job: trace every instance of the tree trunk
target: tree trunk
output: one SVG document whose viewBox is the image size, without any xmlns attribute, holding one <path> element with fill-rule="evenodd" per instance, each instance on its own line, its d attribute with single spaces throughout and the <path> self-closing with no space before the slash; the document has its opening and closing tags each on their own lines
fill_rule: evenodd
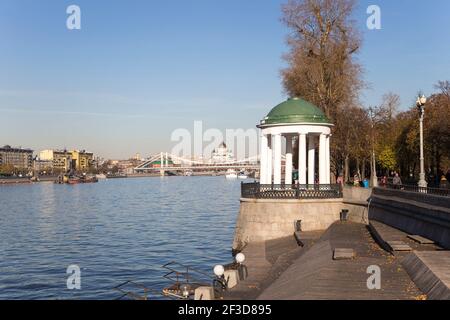
<svg viewBox="0 0 450 320">
<path fill-rule="evenodd" d="M 360 165 L 360 160 L 358 157 L 356 160 L 356 166 L 357 174 L 360 180 L 361 180 L 361 176 Z"/>
<path fill-rule="evenodd" d="M 370 164 L 369 168 L 370 172 L 370 177 L 372 177 L 375 170 L 373 163 L 374 163 L 373 158 L 373 154 L 370 158 Z"/>
<path fill-rule="evenodd" d="M 436 144 L 435 148 L 436 148 L 435 156 L 436 170 L 436 176 L 438 176 L 439 182 L 441 177 L 439 176 L 441 172 L 440 171 L 441 167 L 440 169 L 441 156 L 439 150 L 439 149 Z"/>
<path fill-rule="evenodd" d="M 347 155 L 345 156 L 344 165 L 344 180 L 347 182 L 349 182 L 350 175 L 349 172 L 350 168 L 349 170 L 349 156 Z"/>
<path fill-rule="evenodd" d="M 363 159 L 362 164 L 362 168 L 361 173 L 362 179 L 365 179 L 366 177 L 366 161 L 367 160 Z"/>
</svg>

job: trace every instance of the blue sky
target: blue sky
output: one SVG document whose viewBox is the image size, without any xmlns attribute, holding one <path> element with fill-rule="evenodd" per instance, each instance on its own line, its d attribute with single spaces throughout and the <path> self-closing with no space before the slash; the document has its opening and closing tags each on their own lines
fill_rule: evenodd
<svg viewBox="0 0 450 320">
<path fill-rule="evenodd" d="M 0 145 L 7 144 L 32 148 L 38 150 L 49 148 L 73 148 L 88 149 L 107 158 L 126 158 L 138 152 L 145 156 L 162 150 L 171 151 L 170 135 L 177 127 L 192 130 L 194 120 L 203 120 L 205 128 L 252 128 L 275 105 L 285 99 L 279 72 L 283 66 L 282 55 L 287 51 L 285 40 L 288 30 L 280 23 L 281 0 L 163 0 L 112 0 L 0 0 Z M 419 89 L 430 94 L 437 80 L 450 80 L 450 1 L 388 0 L 384 1 L 359 1 L 355 19 L 364 36 L 364 45 L 358 59 L 365 69 L 365 80 L 370 83 L 370 89 L 363 91 L 362 100 L 366 106 L 379 104 L 383 94 L 390 91 L 401 95 L 402 108 L 408 108 Z M 70 32 L 66 27 L 66 8 L 72 4 L 80 5 L 82 13 L 82 30 Z M 369 31 L 366 27 L 366 9 L 371 4 L 380 5 L 382 12 L 382 30 Z"/>
</svg>

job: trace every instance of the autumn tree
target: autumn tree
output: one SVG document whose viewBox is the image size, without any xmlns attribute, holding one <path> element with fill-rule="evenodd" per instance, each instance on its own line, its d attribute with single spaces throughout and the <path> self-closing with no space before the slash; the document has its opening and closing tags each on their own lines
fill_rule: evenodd
<svg viewBox="0 0 450 320">
<path fill-rule="evenodd" d="M 354 58 L 361 46 L 361 40 L 351 16 L 355 6 L 355 0 L 290 0 L 283 8 L 283 21 L 292 31 L 288 38 L 288 43 L 290 51 L 285 58 L 289 66 L 282 71 L 282 75 L 285 89 L 292 96 L 299 96 L 319 106 L 331 120 L 336 121 L 338 112 L 342 112 L 347 107 L 355 104 L 357 100 L 359 91 L 363 84 L 361 78 L 361 68 Z"/>
<path fill-rule="evenodd" d="M 386 170 L 386 175 L 388 175 L 390 170 L 393 170 L 397 168 L 396 154 L 392 147 L 388 145 L 385 145 L 380 153 L 378 157 L 378 162 L 380 165 L 382 169 Z"/>
<path fill-rule="evenodd" d="M 399 172 L 405 176 L 414 173 L 419 164 L 418 165 L 419 155 L 419 131 L 417 111 L 415 110 L 409 110 L 398 114 L 396 119 L 397 135 L 395 143 L 395 149 Z"/>
<path fill-rule="evenodd" d="M 438 179 L 445 170 L 449 168 L 450 152 L 450 81 L 439 81 L 435 87 L 439 92 L 431 96 L 426 107 L 424 123 L 425 133 L 425 139 L 429 160 L 429 166 L 434 172 Z"/>
<path fill-rule="evenodd" d="M 432 184 L 437 185 L 441 174 L 445 173 L 450 167 L 450 126 L 449 122 L 450 116 L 450 81 L 440 81 L 435 87 L 438 91 L 430 96 L 425 108 L 424 127 L 424 141 L 425 163 L 427 170 L 429 181 Z M 419 115 L 416 106 L 412 106 L 409 110 L 403 112 L 397 115 L 395 122 L 395 129 L 392 134 L 396 134 L 395 139 L 395 150 L 398 168 L 403 175 L 412 175 L 417 177 L 419 168 Z"/>
<path fill-rule="evenodd" d="M 349 180 L 351 173 L 350 165 L 351 161 L 355 162 L 356 172 L 361 176 L 365 175 L 365 171 L 364 166 L 370 156 L 370 136 L 367 131 L 370 125 L 370 121 L 367 112 L 360 107 L 356 106 L 347 107 L 347 112 L 337 113 L 336 122 L 339 124 L 335 128 L 333 136 L 332 152 L 334 156 L 333 163 L 336 175 L 343 172 L 345 181 Z"/>
<path fill-rule="evenodd" d="M 386 171 L 392 170 L 396 169 L 397 163 L 396 143 L 399 132 L 398 131 L 397 118 L 398 110 L 400 106 L 400 97 L 396 94 L 390 92 L 382 96 L 382 103 L 378 106 L 371 109 L 373 115 L 372 115 L 374 142 L 374 146 L 375 152 L 378 156 L 377 161 L 378 166 Z"/>
<path fill-rule="evenodd" d="M 282 20 L 291 31 L 287 40 L 290 50 L 285 56 L 287 66 L 281 73 L 285 91 L 291 96 L 297 96 L 309 101 L 321 108 L 334 124 L 332 144 L 332 168 L 336 174 L 343 172 L 347 181 L 352 169 L 364 176 L 372 147 L 372 133 L 375 141 L 374 145 L 377 157 L 377 165 L 385 170 L 398 170 L 402 175 L 417 174 L 417 168 L 419 143 L 418 116 L 416 107 L 412 106 L 410 110 L 399 112 L 400 102 L 399 96 L 393 93 L 384 94 L 381 105 L 376 107 L 374 117 L 369 117 L 367 110 L 361 107 L 358 99 L 360 91 L 365 85 L 362 79 L 362 69 L 356 58 L 361 46 L 361 38 L 351 17 L 355 7 L 355 0 L 290 0 L 282 7 L 283 15 Z M 450 165 L 450 81 L 440 81 L 436 86 L 437 92 L 430 97 L 426 107 L 424 124 L 425 132 L 425 155 L 427 167 L 437 174 L 448 169 Z"/>
<path fill-rule="evenodd" d="M 333 153 L 332 165 L 336 175 L 344 169 L 344 173 L 348 178 L 349 162 L 356 145 L 361 145 L 353 140 L 362 136 L 358 132 L 363 124 L 356 119 L 349 118 L 349 116 L 359 117 L 362 112 L 357 103 L 359 92 L 363 85 L 361 78 L 361 67 L 356 61 L 355 57 L 361 47 L 361 40 L 351 16 L 355 6 L 355 0 L 290 0 L 283 8 L 283 21 L 292 31 L 287 41 L 291 51 L 285 56 L 288 67 L 282 71 L 283 84 L 288 95 L 301 97 L 313 103 L 323 110 L 324 112 L 336 126 L 333 133 L 332 145 Z"/>
</svg>

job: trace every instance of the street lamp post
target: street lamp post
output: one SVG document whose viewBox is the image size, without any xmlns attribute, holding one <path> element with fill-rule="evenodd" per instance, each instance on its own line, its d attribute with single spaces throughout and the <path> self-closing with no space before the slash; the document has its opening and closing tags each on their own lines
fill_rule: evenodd
<svg viewBox="0 0 450 320">
<path fill-rule="evenodd" d="M 374 187 L 378 187 L 378 179 L 376 171 L 376 166 L 375 147 L 374 127 L 374 120 L 375 122 L 374 115 L 374 111 L 372 107 L 369 108 L 372 130 L 371 134 L 372 142 L 372 158 L 371 163 L 372 161 L 372 170 L 371 174 L 372 186 Z"/>
<path fill-rule="evenodd" d="M 420 119 L 420 176 L 418 186 L 421 187 L 425 188 L 427 187 L 427 183 L 425 177 L 424 155 L 423 136 L 423 124 L 425 108 L 425 105 L 427 101 L 426 97 L 423 94 L 421 98 L 420 95 L 417 100 L 417 107 L 419 111 Z"/>
</svg>

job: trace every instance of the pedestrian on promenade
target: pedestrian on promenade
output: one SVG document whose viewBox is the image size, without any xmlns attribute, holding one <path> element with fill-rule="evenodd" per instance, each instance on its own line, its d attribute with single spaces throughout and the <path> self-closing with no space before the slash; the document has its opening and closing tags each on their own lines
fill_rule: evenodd
<svg viewBox="0 0 450 320">
<path fill-rule="evenodd" d="M 395 175 L 393 179 L 393 182 L 394 188 L 399 189 L 401 188 L 402 182 L 400 177 L 398 173 L 395 173 Z"/>
<path fill-rule="evenodd" d="M 360 180 L 358 174 L 355 174 L 354 177 L 354 185 L 355 187 L 359 187 L 360 185 Z"/>
<path fill-rule="evenodd" d="M 448 182 L 445 176 L 443 174 L 440 181 L 440 185 L 439 187 L 444 189 L 448 187 Z"/>
<path fill-rule="evenodd" d="M 344 179 L 342 173 L 340 173 L 338 178 L 337 179 L 337 183 L 339 186 L 342 192 L 344 185 Z"/>
</svg>

